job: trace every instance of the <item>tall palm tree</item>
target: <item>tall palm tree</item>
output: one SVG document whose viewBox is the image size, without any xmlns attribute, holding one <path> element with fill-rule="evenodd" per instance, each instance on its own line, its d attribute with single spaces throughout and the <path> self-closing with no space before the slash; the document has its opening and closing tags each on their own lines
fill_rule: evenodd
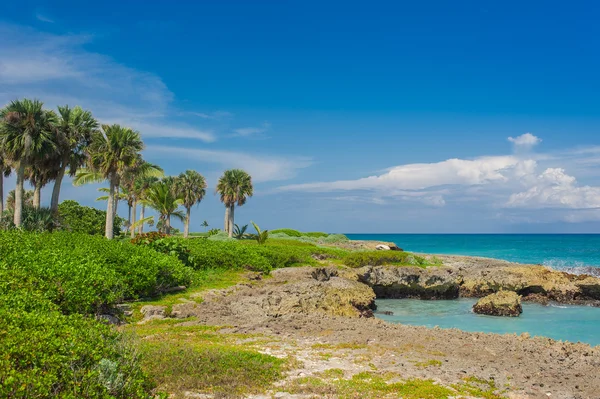
<svg viewBox="0 0 600 399">
<path fill-rule="evenodd" d="M 0 151 L 0 217 L 4 210 L 4 178 L 10 176 L 12 170 L 6 159 L 5 160 Z"/>
<path fill-rule="evenodd" d="M 88 148 L 88 156 L 89 180 L 83 179 L 78 180 L 79 184 L 88 181 L 97 181 L 98 175 L 103 179 L 109 181 L 109 199 L 107 202 L 107 210 L 105 230 L 105 236 L 111 240 L 113 237 L 113 228 L 116 211 L 116 195 L 122 178 L 126 171 L 136 163 L 144 146 L 139 133 L 129 128 L 115 124 L 113 125 L 102 125 L 102 131 L 93 133 L 91 142 Z"/>
<path fill-rule="evenodd" d="M 98 123 L 93 117 L 91 112 L 84 110 L 79 106 L 72 108 L 68 106 L 58 107 L 58 119 L 56 132 L 58 145 L 57 150 L 56 175 L 51 200 L 51 210 L 57 213 L 61 186 L 67 167 L 69 167 L 69 175 L 72 177 L 76 175 L 78 169 L 84 165 L 85 161 L 85 149 L 91 143 L 92 134 L 98 130 Z"/>
<path fill-rule="evenodd" d="M 137 202 L 141 205 L 139 222 L 138 223 L 138 234 L 143 234 L 143 228 L 145 216 L 145 208 L 147 205 L 147 195 L 148 191 L 152 185 L 159 181 L 158 177 L 154 177 L 141 177 L 136 180 L 135 185 L 135 189 L 137 197 Z"/>
<path fill-rule="evenodd" d="M 174 184 L 174 178 L 166 178 L 151 186 L 148 190 L 146 196 L 147 205 L 159 213 L 159 222 L 162 220 L 163 232 L 170 235 L 171 223 L 171 217 L 174 217 L 182 221 L 184 220 L 184 213 L 177 208 L 184 202 L 176 195 Z"/>
<path fill-rule="evenodd" d="M 234 218 L 234 213 L 235 205 L 241 206 L 245 204 L 247 198 L 253 196 L 253 187 L 251 177 L 248 173 L 240 169 L 233 169 L 229 170 L 226 170 L 222 176 L 220 177 L 215 191 L 220 194 L 220 199 L 226 207 L 226 216 L 227 220 L 226 225 L 226 230 L 231 238 L 233 234 Z"/>
<path fill-rule="evenodd" d="M 37 100 L 22 99 L 13 101 L 0 111 L 0 146 L 8 159 L 15 167 L 17 180 L 16 185 L 15 200 L 14 223 L 17 227 L 21 227 L 22 217 L 25 169 L 47 154 L 55 151 L 56 147 L 54 128 L 57 118 L 55 112 L 44 110 L 43 103 Z"/>
<path fill-rule="evenodd" d="M 164 176 L 164 171 L 160 166 L 144 161 L 140 156 L 132 166 L 126 169 L 122 181 L 122 185 L 126 195 L 128 207 L 128 223 L 131 238 L 135 238 L 135 229 L 138 198 L 139 193 L 136 189 L 136 181 L 140 179 L 152 177 L 158 178 Z"/>
<path fill-rule="evenodd" d="M 205 195 L 207 186 L 205 178 L 199 173 L 193 170 L 188 170 L 184 173 L 182 173 L 175 179 L 175 188 L 177 196 L 182 199 L 182 204 L 186 209 L 186 217 L 184 227 L 184 238 L 189 237 L 189 229 L 191 213 L 191 208 L 201 202 Z"/>
</svg>

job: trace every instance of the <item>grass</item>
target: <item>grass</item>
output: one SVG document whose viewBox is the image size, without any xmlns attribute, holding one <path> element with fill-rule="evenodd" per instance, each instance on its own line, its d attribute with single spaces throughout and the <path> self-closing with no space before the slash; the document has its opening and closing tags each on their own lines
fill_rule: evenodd
<svg viewBox="0 0 600 399">
<path fill-rule="evenodd" d="M 414 362 L 414 365 L 419 368 L 438 367 L 440 367 L 442 364 L 443 363 L 439 360 L 430 360 L 426 361 L 420 361 Z"/>
<path fill-rule="evenodd" d="M 222 334 L 219 327 L 196 325 L 179 325 L 171 320 L 158 320 L 147 324 L 128 327 L 140 338 L 140 348 L 143 360 L 142 367 L 154 380 L 159 391 L 168 392 L 172 398 L 184 398 L 186 392 L 198 391 L 228 397 L 240 397 L 246 394 L 263 392 L 275 382 L 283 378 L 283 374 L 286 369 L 287 360 L 264 354 L 253 348 L 254 339 L 258 345 L 262 343 L 260 336 L 241 334 Z"/>
</svg>

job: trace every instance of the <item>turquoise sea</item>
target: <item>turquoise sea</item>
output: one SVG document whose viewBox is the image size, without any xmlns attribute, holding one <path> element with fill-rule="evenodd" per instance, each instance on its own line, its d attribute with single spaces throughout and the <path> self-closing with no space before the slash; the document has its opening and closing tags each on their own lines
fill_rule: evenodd
<svg viewBox="0 0 600 399">
<path fill-rule="evenodd" d="M 580 341 L 593 345 L 600 345 L 600 308 L 577 306 L 552 305 L 545 306 L 523 302 L 523 314 L 517 318 L 507 318 L 486 316 L 474 314 L 471 309 L 476 300 L 470 299 L 428 301 L 407 299 L 377 299 L 378 310 L 394 312 L 392 316 L 380 315 L 376 316 L 391 322 L 432 327 L 437 326 L 444 328 L 458 328 L 465 331 L 503 333 L 519 333 L 527 332 L 533 336 L 542 336 L 574 342 Z M 600 235 L 570 235 L 472 234 L 347 234 L 352 239 L 390 241 L 407 251 L 435 254 L 450 254 L 488 257 L 521 263 L 542 264 L 557 269 L 575 272 L 583 271 L 587 273 L 597 270 L 600 277 Z"/>
<path fill-rule="evenodd" d="M 558 269 L 588 266 L 600 267 L 600 234 L 443 234 L 347 234 L 348 238 L 355 239 L 390 241 L 407 251 L 435 254 L 449 254 L 479 256 L 501 259 L 514 262 L 546 265 Z"/>
<path fill-rule="evenodd" d="M 387 315 L 377 314 L 377 317 L 391 322 L 429 327 L 454 328 L 472 332 L 515 333 L 519 334 L 526 332 L 533 336 L 542 336 L 565 341 L 588 343 L 593 346 L 600 345 L 600 308 L 581 306 L 557 305 L 546 306 L 530 303 L 522 303 L 523 311 L 522 316 L 515 318 L 487 316 L 475 314 L 470 310 L 477 299 L 464 298 L 456 300 L 437 300 L 433 301 L 409 299 L 385 299 L 377 300 L 378 311 L 392 311 L 393 315 Z"/>
</svg>

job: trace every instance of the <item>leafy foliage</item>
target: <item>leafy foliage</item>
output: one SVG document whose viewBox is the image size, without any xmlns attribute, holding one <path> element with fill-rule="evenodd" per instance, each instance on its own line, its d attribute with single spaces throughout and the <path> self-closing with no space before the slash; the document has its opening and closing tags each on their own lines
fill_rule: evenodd
<svg viewBox="0 0 600 399">
<path fill-rule="evenodd" d="M 237 239 L 243 239 L 246 235 L 245 233 L 248 227 L 248 225 L 245 225 L 240 228 L 236 223 L 234 226 L 233 235 L 233 237 Z"/>
<path fill-rule="evenodd" d="M 163 233 L 157 232 L 151 232 L 145 234 L 139 235 L 131 241 L 132 244 L 137 245 L 144 245 L 158 252 L 177 257 L 185 265 L 193 266 L 194 262 L 193 258 L 190 254 L 190 251 L 181 240 L 173 238 Z"/>
<path fill-rule="evenodd" d="M 407 252 L 399 251 L 357 251 L 348 253 L 343 259 L 343 263 L 348 266 L 356 268 L 366 266 L 393 265 L 409 265 L 423 267 L 430 265 L 425 258 Z"/>
<path fill-rule="evenodd" d="M 22 223 L 20 228 L 25 231 L 36 232 L 51 232 L 60 228 L 61 226 L 61 222 L 57 216 L 52 212 L 50 208 L 41 208 L 37 209 L 31 206 L 24 206 L 22 210 Z M 6 210 L 0 219 L 0 230 L 7 230 L 16 228 L 13 222 L 14 216 L 14 209 Z"/>
<path fill-rule="evenodd" d="M 302 233 L 301 232 L 296 230 L 290 229 L 284 228 L 286 229 L 280 229 L 272 230 L 271 233 L 274 234 L 284 234 L 291 237 L 301 237 L 302 235 Z"/>
<path fill-rule="evenodd" d="M 92 235 L 103 235 L 105 230 L 106 212 L 91 207 L 83 206 L 72 200 L 66 200 L 59 204 L 59 213 L 61 220 L 64 229 L 78 233 L 84 233 Z M 120 233 L 120 228 L 126 221 L 122 218 L 116 215 L 113 231 L 116 236 Z"/>
<path fill-rule="evenodd" d="M 259 245 L 261 245 L 265 244 L 268 238 L 269 234 L 268 230 L 261 231 L 259 227 L 256 223 L 252 222 L 253 226 L 257 233 L 250 236 L 255 239 Z"/>
<path fill-rule="evenodd" d="M 219 234 L 220 230 L 216 228 L 212 228 L 214 229 L 210 229 L 207 233 L 209 237 L 215 235 Z"/>
<path fill-rule="evenodd" d="M 23 289 L 31 291 L 58 305 L 62 312 L 67 313 L 96 314 L 127 298 L 134 298 L 152 295 L 172 286 L 189 284 L 191 277 L 191 271 L 175 258 L 157 253 L 153 250 L 124 242 L 108 241 L 101 237 L 63 232 L 38 234 L 12 231 L 0 233 L 0 294 Z"/>
</svg>

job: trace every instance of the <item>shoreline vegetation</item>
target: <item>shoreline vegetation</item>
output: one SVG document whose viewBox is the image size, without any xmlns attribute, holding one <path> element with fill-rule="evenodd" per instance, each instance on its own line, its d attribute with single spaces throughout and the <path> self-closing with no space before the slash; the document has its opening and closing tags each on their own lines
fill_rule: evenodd
<svg viewBox="0 0 600 399">
<path fill-rule="evenodd" d="M 267 231 L 252 221 L 252 228 L 235 224 L 235 211 L 255 194 L 251 176 L 241 169 L 226 169 L 214 187 L 225 209 L 222 231 L 202 222 L 203 232 L 190 232 L 191 209 L 202 202 L 209 184 L 198 171 L 188 170 L 177 176 L 165 176 L 161 167 L 143 160 L 141 133 L 120 125 L 100 125 L 87 110 L 65 106 L 51 112 L 38 100 L 15 100 L 0 111 L 0 367 L 0 398 L 389 398 L 424 399 L 477 398 L 588 398 L 600 392 L 600 347 L 521 335 L 499 335 L 396 325 L 374 318 L 375 298 L 453 299 L 460 297 L 482 297 L 504 290 L 525 301 L 599 305 L 600 278 L 570 274 L 535 265 L 521 265 L 492 259 L 408 253 L 391 243 L 349 240 L 345 235 L 282 229 Z M 71 200 L 60 201 L 60 187 L 67 173 L 76 185 L 105 182 L 100 201 L 106 201 L 106 211 L 83 206 Z M 3 177 L 15 172 L 17 184 L 4 203 Z M 54 182 L 49 208 L 41 208 L 41 188 Z M 116 216 L 120 202 L 127 204 L 127 219 Z M 172 218 L 184 222 L 183 234 L 172 226 Z M 146 208 L 154 209 L 158 217 L 147 217 Z M 26 181 L 32 185 L 33 191 L 24 190 Z"/>
</svg>

